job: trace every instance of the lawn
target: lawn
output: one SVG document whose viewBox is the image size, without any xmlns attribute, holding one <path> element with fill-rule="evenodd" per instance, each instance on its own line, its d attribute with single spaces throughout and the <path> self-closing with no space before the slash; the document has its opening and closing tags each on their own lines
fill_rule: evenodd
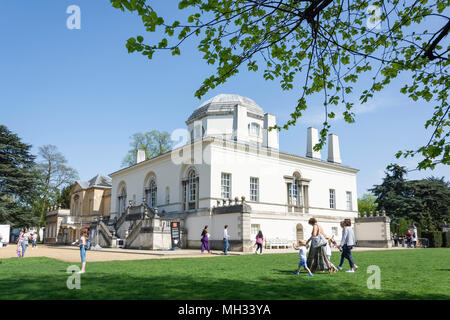
<svg viewBox="0 0 450 320">
<path fill-rule="evenodd" d="M 297 265 L 297 254 L 278 254 L 210 257 L 211 258 L 187 258 L 100 262 L 87 264 L 87 272 L 81 276 L 81 290 L 70 290 L 66 287 L 68 263 L 46 258 L 4 259 L 0 267 L 0 299 L 207 299 L 372 299 L 450 299 L 450 249 L 436 249 L 398 250 L 386 251 L 354 252 L 354 258 L 360 269 L 354 274 L 342 272 L 331 275 L 318 273 L 312 278 L 307 277 L 305 273 L 296 276 L 292 274 Z M 381 271 L 381 289 L 367 289 L 367 280 L 369 275 L 366 268 L 371 265 L 378 265 Z M 340 254 L 334 253 L 332 259 L 333 263 L 337 264 Z M 343 269 L 348 267 L 347 261 Z"/>
</svg>

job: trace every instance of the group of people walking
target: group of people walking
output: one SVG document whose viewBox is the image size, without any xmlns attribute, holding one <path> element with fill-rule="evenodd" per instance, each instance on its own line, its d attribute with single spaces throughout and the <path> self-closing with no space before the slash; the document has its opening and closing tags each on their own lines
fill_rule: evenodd
<svg viewBox="0 0 450 320">
<path fill-rule="evenodd" d="M 356 243 L 354 231 L 351 227 L 351 219 L 346 219 L 341 221 L 340 225 L 342 229 L 342 235 L 340 245 L 337 245 L 334 236 L 328 237 L 325 233 L 322 226 L 320 226 L 315 218 L 311 218 L 308 222 L 313 228 L 311 236 L 307 241 L 303 240 L 298 240 L 298 247 L 294 243 L 293 247 L 299 251 L 299 257 L 300 261 L 297 270 L 294 274 L 299 274 L 302 267 L 306 270 L 309 276 L 318 271 L 327 271 L 331 274 L 343 269 L 344 261 L 348 260 L 350 268 L 347 272 L 353 273 L 359 268 L 355 263 L 351 252 Z M 201 253 L 206 252 L 211 253 L 209 241 L 210 236 L 208 226 L 205 226 L 201 234 Z M 262 254 L 264 238 L 262 231 L 260 229 L 255 239 L 256 254 Z M 331 263 L 331 247 L 337 247 L 341 252 L 340 264 L 336 266 Z M 229 242 L 228 225 L 225 225 L 223 230 L 224 254 L 228 255 Z M 308 246 L 309 251 L 307 255 Z"/>
<path fill-rule="evenodd" d="M 327 271 L 331 274 L 341 270 L 346 259 L 347 259 L 350 265 L 350 269 L 346 272 L 354 273 L 358 268 L 353 259 L 351 251 L 356 244 L 355 238 L 350 219 L 346 219 L 340 223 L 342 230 L 342 236 L 340 245 L 338 245 L 334 239 L 334 236 L 328 237 L 324 232 L 322 226 L 320 226 L 315 218 L 311 218 L 308 222 L 313 228 L 311 236 L 307 241 L 301 240 L 300 239 L 298 247 L 294 246 L 295 249 L 299 250 L 299 256 L 300 262 L 297 271 L 293 273 L 298 275 L 300 272 L 302 267 L 307 271 L 309 276 L 318 271 Z M 341 252 L 341 258 L 338 266 L 334 266 L 331 262 L 331 247 L 333 246 L 337 247 Z M 306 258 L 306 248 L 311 241 L 311 244 L 308 255 Z"/>
<path fill-rule="evenodd" d="M 208 225 L 206 225 L 203 230 L 201 234 L 201 253 L 203 253 L 206 251 L 211 254 L 209 242 L 210 233 L 209 235 Z M 224 255 L 228 255 L 229 243 L 228 226 L 229 225 L 225 225 L 224 227 L 223 234 L 224 250 L 223 248 Z"/>
<path fill-rule="evenodd" d="M 16 252 L 18 256 L 23 258 L 29 245 L 29 241 L 31 240 L 32 244 L 32 249 L 38 248 L 37 247 L 37 241 L 38 237 L 37 232 L 30 233 L 26 227 L 24 231 L 20 231 L 19 236 L 17 241 L 17 245 Z"/>
<path fill-rule="evenodd" d="M 405 248 L 405 244 L 407 248 L 413 248 L 411 247 L 417 248 L 418 242 L 417 228 L 416 230 L 415 228 L 411 230 L 408 230 L 404 236 L 399 235 L 396 233 L 394 233 L 393 238 L 394 242 L 394 246 L 397 247 L 400 245 Z"/>
<path fill-rule="evenodd" d="M 24 231 L 20 231 L 19 236 L 17 240 L 17 245 L 16 252 L 19 258 L 23 258 L 29 245 L 30 239 L 32 244 L 32 249 L 37 248 L 37 242 L 38 236 L 37 232 L 30 233 L 26 227 Z M 82 230 L 80 239 L 77 242 L 80 249 L 80 255 L 81 259 L 82 267 L 79 273 L 84 273 L 86 264 L 86 250 L 88 250 L 90 246 L 90 243 L 88 238 L 88 234 L 86 230 Z"/>
<path fill-rule="evenodd" d="M 318 271 L 327 271 L 331 274 L 341 270 L 345 260 L 347 259 L 350 265 L 350 269 L 346 272 L 355 272 L 358 268 L 353 259 L 351 252 L 356 243 L 354 233 L 351 227 L 351 219 L 346 219 L 341 222 L 342 232 L 341 244 L 338 246 L 333 236 L 329 238 L 324 232 L 322 226 L 320 226 L 315 218 L 311 218 L 308 222 L 313 228 L 311 236 L 307 241 L 303 240 L 298 240 L 298 247 L 294 243 L 293 247 L 299 251 L 299 257 L 300 261 L 297 270 L 295 274 L 299 275 L 302 267 L 307 271 L 309 276 Z M 30 234 L 26 228 L 25 230 L 20 232 L 17 244 L 17 252 L 19 257 L 24 257 L 31 238 L 33 249 L 37 247 L 36 243 L 37 239 L 37 233 Z M 83 230 L 78 241 L 80 252 L 82 267 L 79 273 L 85 273 L 86 261 L 86 250 L 89 250 L 90 244 L 87 231 Z M 201 234 L 201 253 L 206 252 L 211 253 L 209 242 L 210 233 L 206 224 Z M 337 247 L 341 252 L 341 258 L 338 266 L 334 266 L 331 262 L 331 246 Z M 264 239 L 263 233 L 260 229 L 255 239 L 256 253 L 262 254 L 262 250 Z M 223 251 L 224 255 L 228 255 L 229 243 L 228 225 L 224 225 L 223 236 L 224 247 Z M 311 245 L 307 256 L 307 251 L 310 241 Z"/>
</svg>

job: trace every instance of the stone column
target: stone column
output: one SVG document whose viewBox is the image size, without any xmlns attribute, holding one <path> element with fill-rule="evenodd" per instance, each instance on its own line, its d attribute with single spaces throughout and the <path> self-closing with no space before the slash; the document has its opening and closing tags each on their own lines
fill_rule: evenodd
<svg viewBox="0 0 450 320">
<path fill-rule="evenodd" d="M 246 212 L 242 212 L 241 215 L 241 224 L 240 222 L 241 227 L 241 231 L 242 249 L 243 252 L 251 252 L 252 250 L 253 243 L 251 239 L 250 240 L 251 232 L 251 224 L 250 213 Z"/>
</svg>

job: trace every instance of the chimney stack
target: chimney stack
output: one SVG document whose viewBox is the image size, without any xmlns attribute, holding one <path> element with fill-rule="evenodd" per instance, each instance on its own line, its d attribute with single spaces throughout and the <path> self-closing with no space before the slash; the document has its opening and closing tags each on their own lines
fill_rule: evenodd
<svg viewBox="0 0 450 320">
<path fill-rule="evenodd" d="M 136 160 L 136 164 L 137 164 L 146 160 L 146 153 L 144 149 L 138 149 L 137 154 Z"/>
<path fill-rule="evenodd" d="M 263 135 L 263 146 L 266 147 L 274 149 L 279 149 L 279 144 L 278 131 L 275 129 L 269 131 L 269 128 L 275 126 L 276 124 L 276 116 L 268 113 L 265 113 L 264 118 L 263 131 L 262 129 Z"/>
<path fill-rule="evenodd" d="M 337 135 L 335 134 L 329 134 L 328 137 L 328 162 L 337 163 L 342 163 L 340 155 L 339 139 Z"/>
<path fill-rule="evenodd" d="M 307 148 L 306 157 L 312 158 L 315 159 L 321 159 L 321 156 L 320 151 L 314 151 L 313 148 L 319 141 L 318 133 L 318 129 L 317 128 L 309 127 L 307 130 Z"/>
</svg>

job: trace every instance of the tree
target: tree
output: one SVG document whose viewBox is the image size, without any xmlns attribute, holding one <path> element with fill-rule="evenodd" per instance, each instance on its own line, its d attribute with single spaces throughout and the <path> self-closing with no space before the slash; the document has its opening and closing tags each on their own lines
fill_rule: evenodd
<svg viewBox="0 0 450 320">
<path fill-rule="evenodd" d="M 370 190 L 377 198 L 378 210 L 385 210 L 387 214 L 392 220 L 393 224 L 404 229 L 404 224 L 414 222 L 421 227 L 421 230 L 426 230 L 431 231 L 440 229 L 450 216 L 450 190 L 449 183 L 444 181 L 444 179 L 431 178 L 419 180 L 415 180 L 407 181 L 405 178 L 406 172 L 405 168 L 391 163 L 381 185 L 376 185 Z"/>
<path fill-rule="evenodd" d="M 70 183 L 72 184 L 68 185 L 61 190 L 61 192 L 58 188 L 57 193 L 57 206 L 59 206 L 62 208 L 66 209 L 70 209 L 70 205 L 71 201 L 70 193 L 75 184 L 74 183 Z"/>
<path fill-rule="evenodd" d="M 167 132 L 161 132 L 157 130 L 153 130 L 145 133 L 136 133 L 131 136 L 132 141 L 130 144 L 131 149 L 130 149 L 125 157 L 122 162 L 122 166 L 130 166 L 136 164 L 136 154 L 139 148 L 145 150 L 146 160 L 152 158 L 162 154 L 172 149 L 172 142 L 170 136 Z"/>
<path fill-rule="evenodd" d="M 378 210 L 385 210 L 387 215 L 389 216 L 394 224 L 398 223 L 398 219 L 403 218 L 407 218 L 414 219 L 414 216 L 420 213 L 421 207 L 421 201 L 412 197 L 413 191 L 405 179 L 406 172 L 405 168 L 395 164 L 390 164 L 387 168 L 386 176 L 381 185 L 375 185 L 372 189 L 368 189 L 377 197 L 376 202 L 378 205 Z"/>
<path fill-rule="evenodd" d="M 40 189 L 40 195 L 38 202 L 35 206 L 40 208 L 41 213 L 40 218 L 41 225 L 43 225 L 45 220 L 45 215 L 50 205 L 57 205 L 57 200 L 58 190 L 72 183 L 78 178 L 78 174 L 76 170 L 67 166 L 67 161 L 61 153 L 57 151 L 57 147 L 53 145 L 44 145 L 39 148 L 39 155 L 42 159 L 37 166 L 41 174 Z"/>
<path fill-rule="evenodd" d="M 281 0 L 277 1 L 271 0 L 179 0 L 177 7 L 185 13 L 186 22 L 168 21 L 167 17 L 160 16 L 148 0 L 110 0 L 113 7 L 138 13 L 148 32 L 162 32 L 151 43 L 145 44 L 143 36 L 129 38 L 126 45 L 129 52 L 140 52 L 150 60 L 157 51 L 169 51 L 174 55 L 181 54 L 181 46 L 189 38 L 198 38 L 198 48 L 207 64 L 216 64 L 216 73 L 207 78 L 195 93 L 198 98 L 238 73 L 243 68 L 256 72 L 262 65 L 263 75 L 266 80 L 279 80 L 282 90 L 298 89 L 298 101 L 289 121 L 272 129 L 282 130 L 295 125 L 297 120 L 307 108 L 314 95 L 323 94 L 324 120 L 319 142 L 313 149 L 320 150 L 323 146 L 330 127 L 329 119 L 335 118 L 338 104 L 346 108 L 343 114 L 345 121 L 351 123 L 355 121 L 353 94 L 363 104 L 392 82 L 402 73 L 406 73 L 412 79 L 399 90 L 414 100 L 434 101 L 434 110 L 424 126 L 432 131 L 427 144 L 416 149 L 397 152 L 396 157 L 407 157 L 419 154 L 425 158 L 417 164 L 419 169 L 434 168 L 437 163 L 450 164 L 450 144 L 446 141 L 450 135 L 450 107 L 447 101 L 450 82 L 448 71 L 450 47 L 442 42 L 450 30 L 450 19 L 443 13 L 450 5 L 449 1 L 415 1 L 381 0 L 370 3 L 366 0 Z M 355 91 L 354 85 L 364 73 L 364 78 L 374 80 L 366 87 Z"/>
<path fill-rule="evenodd" d="M 399 220 L 398 218 L 398 223 L 396 224 L 396 228 L 394 228 L 393 232 L 397 232 L 398 235 L 405 235 L 411 227 L 412 221 L 404 218 L 400 218 Z"/>
<path fill-rule="evenodd" d="M 366 193 L 360 198 L 358 198 L 358 211 L 361 213 L 367 213 L 376 211 L 377 209 L 376 197 L 370 193 Z"/>
<path fill-rule="evenodd" d="M 450 189 L 449 182 L 445 182 L 444 177 L 440 179 L 432 177 L 427 179 L 408 181 L 408 185 L 410 185 L 413 190 L 412 196 L 417 199 L 420 199 L 421 203 L 421 213 L 420 218 L 417 222 L 421 225 L 423 230 L 432 231 L 440 230 L 446 221 L 448 221 L 450 217 Z"/>
<path fill-rule="evenodd" d="M 28 227 L 36 225 L 38 220 L 33 213 L 31 203 L 37 192 L 38 174 L 35 168 L 35 157 L 30 153 L 31 145 L 23 143 L 19 137 L 13 133 L 4 125 L 0 125 L 0 224 L 9 224 L 13 227 Z"/>
</svg>

